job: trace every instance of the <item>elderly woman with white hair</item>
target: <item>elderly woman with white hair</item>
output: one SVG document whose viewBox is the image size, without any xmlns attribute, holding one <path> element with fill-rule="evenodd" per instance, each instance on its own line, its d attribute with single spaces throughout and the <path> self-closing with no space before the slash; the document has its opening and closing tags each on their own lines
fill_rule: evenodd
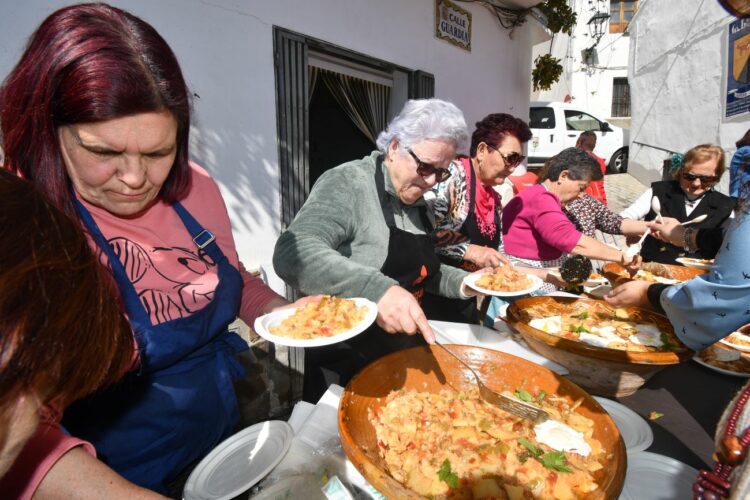
<svg viewBox="0 0 750 500">
<path fill-rule="evenodd" d="M 326 294 L 343 297 L 364 297 L 376 302 L 378 307 L 377 326 L 350 340 L 327 347 L 308 348 L 305 353 L 304 400 L 315 401 L 332 382 L 343 385 L 366 364 L 385 354 L 416 345 L 433 342 L 434 337 L 420 304 L 424 291 L 452 298 L 465 297 L 461 284 L 465 271 L 441 263 L 436 255 L 431 237 L 435 221 L 423 198 L 425 192 L 450 175 L 448 168 L 458 149 L 469 137 L 462 112 L 453 104 L 437 99 L 409 100 L 377 139 L 378 150 L 363 158 L 340 165 L 324 173 L 315 184 L 307 200 L 288 229 L 277 241 L 273 261 L 275 270 L 281 278 L 304 294 Z"/>
</svg>

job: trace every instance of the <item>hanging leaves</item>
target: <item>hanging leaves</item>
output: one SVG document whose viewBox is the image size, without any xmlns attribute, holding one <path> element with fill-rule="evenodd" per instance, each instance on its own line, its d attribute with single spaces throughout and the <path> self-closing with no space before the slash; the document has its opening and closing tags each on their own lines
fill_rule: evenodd
<svg viewBox="0 0 750 500">
<path fill-rule="evenodd" d="M 563 70 L 560 59 L 554 57 L 549 54 L 544 54 L 537 57 L 534 62 L 534 67 L 532 71 L 532 81 L 534 91 L 545 90 L 549 90 L 553 84 L 559 80 Z"/>
</svg>

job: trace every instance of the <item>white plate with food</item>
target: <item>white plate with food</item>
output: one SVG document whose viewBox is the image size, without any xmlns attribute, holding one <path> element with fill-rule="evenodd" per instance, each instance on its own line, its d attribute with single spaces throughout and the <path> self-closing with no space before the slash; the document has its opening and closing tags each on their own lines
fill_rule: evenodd
<svg viewBox="0 0 750 500">
<path fill-rule="evenodd" d="M 720 340 L 720 342 L 728 346 L 743 352 L 750 352 L 750 336 L 738 331 L 734 331 L 726 337 Z"/>
<path fill-rule="evenodd" d="M 699 269 L 704 270 L 709 270 L 714 263 L 714 259 L 701 259 L 685 257 L 675 258 L 676 262 L 677 262 L 687 267 Z"/>
<path fill-rule="evenodd" d="M 184 500 L 205 500 L 209 499 L 228 500 L 234 498 L 250 488 L 268 474 L 283 458 L 291 446 L 294 433 L 290 425 L 282 421 L 264 421 L 246 428 L 223 441 L 206 456 L 194 469 L 186 482 L 183 493 Z"/>
<path fill-rule="evenodd" d="M 363 332 L 375 321 L 378 312 L 376 303 L 364 298 L 343 299 L 326 296 L 319 302 L 300 307 L 284 309 L 267 314 L 256 319 L 254 329 L 261 337 L 276 344 L 294 347 L 316 347 L 334 344 L 351 338 Z"/>
<path fill-rule="evenodd" d="M 737 377 L 750 378 L 750 361 L 737 350 L 727 347 L 717 343 L 695 354 L 693 358 L 694 361 L 710 369 L 723 374 Z"/>
<path fill-rule="evenodd" d="M 520 271 L 516 267 L 503 266 L 494 269 L 492 272 L 475 272 L 465 277 L 463 281 L 467 286 L 480 293 L 486 295 L 502 297 L 509 297 L 526 295 L 535 291 L 542 287 L 544 283 L 542 279 L 534 275 L 527 274 Z"/>
<path fill-rule="evenodd" d="M 629 453 L 646 450 L 653 442 L 654 437 L 651 428 L 645 419 L 629 408 L 622 404 L 613 400 L 597 396 L 593 396 L 607 412 L 614 421 L 618 428 L 623 439 L 626 449 Z"/>
<path fill-rule="evenodd" d="M 593 271 L 590 275 L 588 279 L 581 284 L 584 288 L 588 287 L 592 288 L 608 284 L 609 280 L 605 277 L 598 273 L 599 272 Z M 559 279 L 564 281 L 558 268 L 552 268 L 548 270 L 548 273 L 554 276 Z"/>
<path fill-rule="evenodd" d="M 697 470 L 681 462 L 666 456 L 642 451 L 628 454 L 626 478 L 619 500 L 659 500 L 688 499 L 693 497 L 692 487 L 697 475 Z"/>
</svg>

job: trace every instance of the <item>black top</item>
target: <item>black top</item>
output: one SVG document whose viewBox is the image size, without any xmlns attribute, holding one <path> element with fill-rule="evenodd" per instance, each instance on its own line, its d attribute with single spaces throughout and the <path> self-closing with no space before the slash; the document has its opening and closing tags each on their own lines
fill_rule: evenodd
<svg viewBox="0 0 750 500">
<path fill-rule="evenodd" d="M 708 216 L 705 220 L 692 226 L 698 229 L 719 228 L 730 215 L 733 209 L 734 203 L 730 197 L 710 189 L 703 197 L 688 217 L 685 207 L 686 196 L 677 180 L 655 182 L 651 186 L 654 195 L 659 199 L 661 207 L 661 215 L 671 217 L 683 222 L 704 214 Z M 644 261 L 650 261 L 671 264 L 676 264 L 675 258 L 686 257 L 709 259 L 715 256 L 718 246 L 708 245 L 699 248 L 697 252 L 691 253 L 685 252 L 683 248 L 678 247 L 649 236 L 644 242 L 641 252 Z M 649 221 L 656 219 L 656 213 L 651 209 L 644 219 Z"/>
</svg>

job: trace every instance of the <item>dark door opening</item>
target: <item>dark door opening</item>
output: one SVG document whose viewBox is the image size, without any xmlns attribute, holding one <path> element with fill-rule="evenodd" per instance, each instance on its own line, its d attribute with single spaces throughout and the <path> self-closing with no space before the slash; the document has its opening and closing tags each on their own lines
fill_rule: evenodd
<svg viewBox="0 0 750 500">
<path fill-rule="evenodd" d="M 362 133 L 336 101 L 326 85 L 321 82 L 315 88 L 309 106 L 309 182 L 311 188 L 322 173 L 340 164 L 367 156 L 377 147 Z"/>
</svg>

